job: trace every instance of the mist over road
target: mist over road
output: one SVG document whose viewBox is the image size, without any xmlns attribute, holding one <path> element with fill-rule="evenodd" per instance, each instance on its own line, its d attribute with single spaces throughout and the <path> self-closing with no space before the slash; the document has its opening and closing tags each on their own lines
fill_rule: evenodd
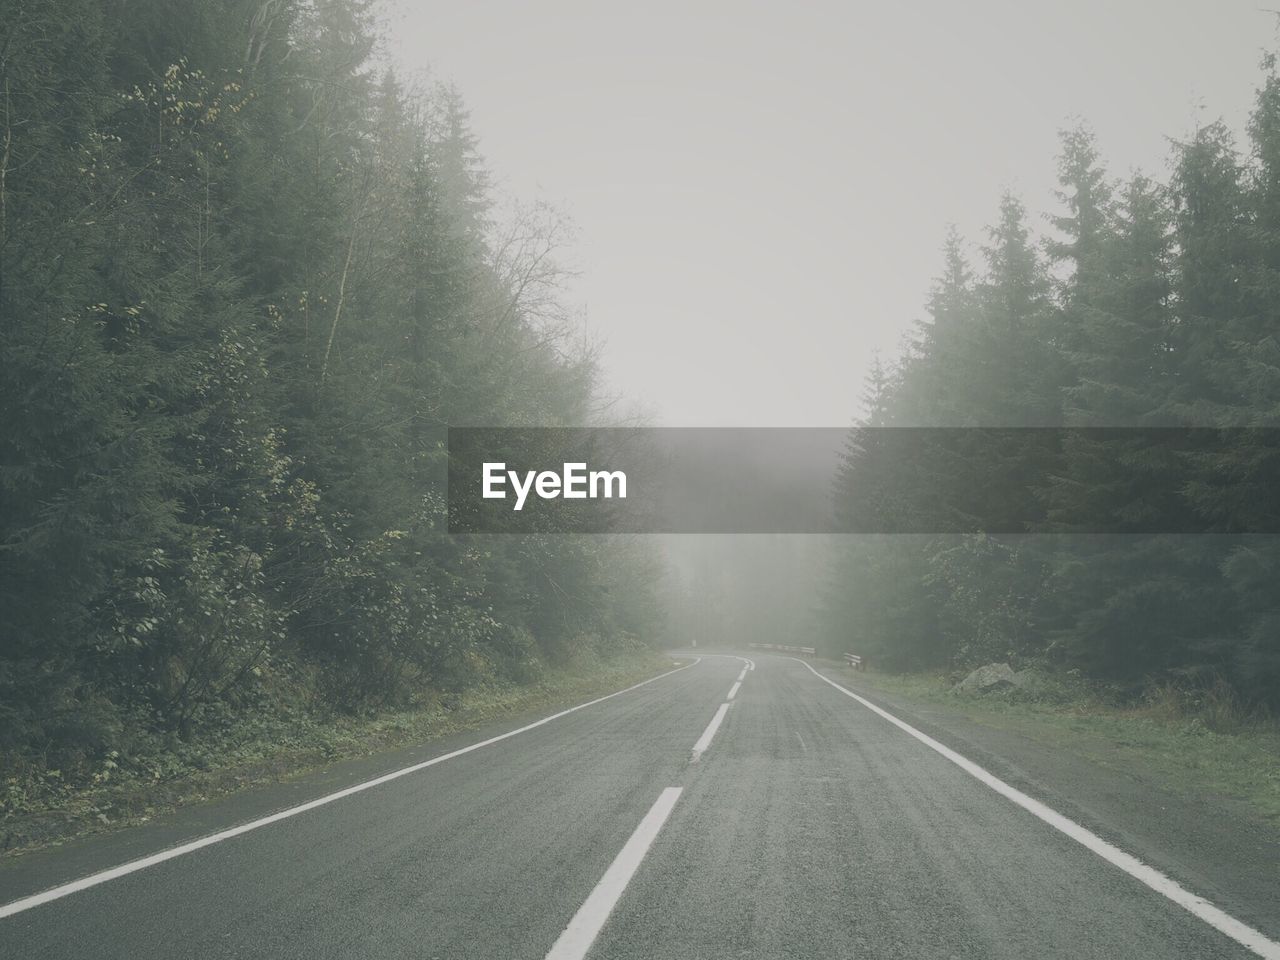
<svg viewBox="0 0 1280 960">
<path fill-rule="evenodd" d="M 203 847 L 40 901 L 39 891 L 119 866 L 118 845 L 88 842 L 13 860 L 0 873 L 0 956 L 28 958 L 323 957 L 568 958 L 1090 957 L 1162 960 L 1280 956 L 1280 924 L 1260 931 L 1209 904 L 1187 907 L 980 779 L 907 724 L 878 713 L 801 662 L 781 657 L 707 656 L 659 679 L 460 750 L 438 750 L 445 759 L 212 842 Z M 226 821 L 186 836 L 219 835 L 263 813 L 231 803 L 220 814 Z"/>
</svg>

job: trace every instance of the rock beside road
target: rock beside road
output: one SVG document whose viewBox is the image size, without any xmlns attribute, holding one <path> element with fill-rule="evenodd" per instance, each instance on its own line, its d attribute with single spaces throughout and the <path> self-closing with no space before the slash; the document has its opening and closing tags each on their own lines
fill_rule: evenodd
<svg viewBox="0 0 1280 960">
<path fill-rule="evenodd" d="M 969 694 L 982 694 L 1024 687 L 1030 681 L 1029 671 L 1016 672 L 1006 663 L 992 663 L 976 669 L 953 687 L 954 692 Z"/>
</svg>

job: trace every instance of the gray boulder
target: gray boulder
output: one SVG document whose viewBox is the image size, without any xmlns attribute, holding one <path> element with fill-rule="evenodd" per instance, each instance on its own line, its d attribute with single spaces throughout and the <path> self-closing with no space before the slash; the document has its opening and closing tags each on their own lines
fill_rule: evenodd
<svg viewBox="0 0 1280 960">
<path fill-rule="evenodd" d="M 982 694 L 1010 689 L 1022 686 L 1026 678 L 1014 670 L 1006 663 L 994 663 L 977 668 L 952 688 L 955 692 L 969 694 Z"/>
</svg>

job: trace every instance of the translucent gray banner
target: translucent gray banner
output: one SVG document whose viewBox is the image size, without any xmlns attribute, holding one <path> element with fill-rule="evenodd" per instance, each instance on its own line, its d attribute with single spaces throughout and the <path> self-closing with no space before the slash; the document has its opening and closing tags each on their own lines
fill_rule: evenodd
<svg viewBox="0 0 1280 960">
<path fill-rule="evenodd" d="M 672 428 L 454 428 L 449 430 L 449 530 L 458 533 L 1045 533 L 1280 533 L 1280 429 L 1274 428 Z"/>
</svg>

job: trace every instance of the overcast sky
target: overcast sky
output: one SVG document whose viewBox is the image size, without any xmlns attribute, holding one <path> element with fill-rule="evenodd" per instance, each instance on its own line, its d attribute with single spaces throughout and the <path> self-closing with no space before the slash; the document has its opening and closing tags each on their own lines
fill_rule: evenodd
<svg viewBox="0 0 1280 960">
<path fill-rule="evenodd" d="M 1243 131 L 1263 48 L 1273 43 L 1275 19 L 1258 0 L 1082 0 L 1049 4 L 1031 0 L 895 3 L 650 0 L 646 2 L 400 2 L 390 15 L 391 54 L 402 67 L 456 83 L 471 109 L 474 128 L 497 183 L 517 197 L 547 199 L 575 220 L 579 238 L 566 256 L 582 273 L 572 292 L 603 342 L 608 386 L 653 409 L 665 425 L 844 425 L 857 412 L 863 374 L 876 350 L 890 357 L 925 300 L 948 221 L 977 243 L 1006 185 L 1021 194 L 1037 220 L 1052 207 L 1057 131 L 1076 114 L 1093 124 L 1112 174 L 1138 166 L 1164 177 L 1171 138 L 1219 116 Z"/>
</svg>

